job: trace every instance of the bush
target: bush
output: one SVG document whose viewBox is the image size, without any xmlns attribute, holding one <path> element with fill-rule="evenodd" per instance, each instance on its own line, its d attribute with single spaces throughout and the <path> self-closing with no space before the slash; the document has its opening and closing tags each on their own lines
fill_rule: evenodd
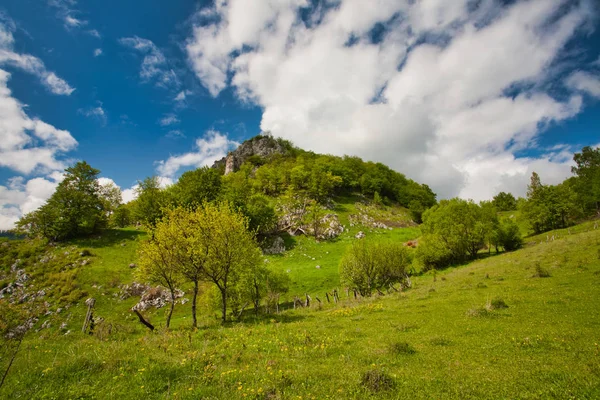
<svg viewBox="0 0 600 400">
<path fill-rule="evenodd" d="M 522 247 L 523 241 L 518 225 L 514 221 L 507 219 L 502 222 L 498 228 L 497 237 L 498 245 L 502 247 L 507 251 L 513 251 L 518 249 Z"/>
<path fill-rule="evenodd" d="M 449 265 L 452 260 L 452 254 L 440 236 L 435 234 L 424 235 L 420 241 L 416 255 L 417 259 L 419 259 L 423 266 L 424 272 L 433 269 L 440 269 Z"/>
<path fill-rule="evenodd" d="M 373 290 L 386 288 L 385 286 L 399 282 L 403 282 L 406 278 L 406 267 L 411 264 L 411 259 L 410 255 L 405 247 L 398 243 L 385 243 L 373 244 L 365 240 L 361 240 L 355 242 L 343 257 L 340 264 L 340 277 L 343 283 L 356 290 L 363 296 L 370 296 Z"/>
</svg>

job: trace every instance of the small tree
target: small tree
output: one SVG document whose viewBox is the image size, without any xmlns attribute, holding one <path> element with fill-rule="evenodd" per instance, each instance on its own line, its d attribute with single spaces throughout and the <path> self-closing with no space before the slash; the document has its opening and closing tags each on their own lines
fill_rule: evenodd
<svg viewBox="0 0 600 400">
<path fill-rule="evenodd" d="M 177 285 L 180 281 L 176 251 L 179 247 L 178 239 L 178 235 L 174 233 L 172 227 L 167 223 L 158 223 L 153 236 L 154 238 L 144 242 L 140 246 L 138 251 L 141 275 L 152 283 L 162 285 L 169 289 L 171 300 L 170 308 L 167 316 L 166 327 L 169 328 L 172 315 L 175 303 L 175 290 Z"/>
<path fill-rule="evenodd" d="M 204 227 L 205 237 L 209 245 L 209 257 L 203 269 L 203 275 L 205 279 L 213 283 L 218 289 L 221 295 L 221 316 L 224 323 L 227 319 L 227 300 L 228 288 L 233 285 L 246 271 L 250 270 L 261 262 L 261 253 L 252 233 L 248 229 L 248 220 L 240 213 L 234 210 L 229 203 L 211 204 L 206 202 L 197 212 L 205 223 Z"/>
<path fill-rule="evenodd" d="M 163 209 L 165 206 L 165 194 L 161 189 L 158 177 L 154 176 L 146 178 L 142 181 L 138 182 L 137 192 L 138 196 L 133 206 L 133 216 L 136 220 L 141 222 L 153 231 L 157 223 L 163 216 Z"/>
</svg>

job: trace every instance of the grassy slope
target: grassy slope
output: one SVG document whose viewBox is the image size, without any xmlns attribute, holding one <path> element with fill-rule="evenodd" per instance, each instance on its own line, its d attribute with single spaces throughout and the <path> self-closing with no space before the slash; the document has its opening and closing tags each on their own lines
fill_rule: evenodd
<svg viewBox="0 0 600 400">
<path fill-rule="evenodd" d="M 80 243 L 96 254 L 92 264 L 82 269 L 78 278 L 86 281 L 85 286 L 98 300 L 98 312 L 108 320 L 98 331 L 105 333 L 109 322 L 113 327 L 111 335 L 83 336 L 78 331 L 84 310 L 81 305 L 68 309 L 71 335 L 60 334 L 56 327 L 31 334 L 25 342 L 0 397 L 15 398 L 280 398 L 363 398 L 370 393 L 360 382 L 362 374 L 373 369 L 391 378 L 394 389 L 374 393 L 379 398 L 596 398 L 600 397 L 600 310 L 598 286 L 600 282 L 600 230 L 590 230 L 590 223 L 559 234 L 557 240 L 546 243 L 546 235 L 526 239 L 530 245 L 514 253 L 496 256 L 436 274 L 413 278 L 414 288 L 401 294 L 363 300 L 344 299 L 341 304 L 298 310 L 221 327 L 208 315 L 201 319 L 204 328 L 192 333 L 181 328 L 168 333 L 148 334 L 126 311 L 133 299 L 121 302 L 113 298 L 109 282 L 126 282 L 133 276 L 127 265 L 135 259 L 132 239 L 138 235 L 117 231 L 114 241 L 108 236 L 97 242 Z M 355 232 L 351 231 L 337 242 L 316 244 L 300 237 L 290 255 L 269 258 L 275 267 L 290 269 L 296 292 L 336 287 L 337 259 Z M 377 238 L 408 238 L 419 234 L 415 230 L 381 232 Z M 510 306 L 506 309 L 485 311 L 485 303 L 499 296 Z M 187 326 L 189 306 L 178 306 L 175 327 Z M 551 273 L 549 278 L 533 278 L 537 265 Z M 154 322 L 161 322 L 161 311 L 150 315 Z M 95 280 L 102 288 L 91 287 Z"/>
</svg>

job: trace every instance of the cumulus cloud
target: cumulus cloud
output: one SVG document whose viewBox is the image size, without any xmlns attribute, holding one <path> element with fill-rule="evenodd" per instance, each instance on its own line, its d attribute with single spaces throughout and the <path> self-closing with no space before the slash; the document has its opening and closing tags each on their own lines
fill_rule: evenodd
<svg viewBox="0 0 600 400">
<path fill-rule="evenodd" d="M 570 2 L 566 0 L 518 1 L 505 7 L 494 1 L 473 2 L 466 0 L 401 2 L 393 0 L 342 0 L 335 5 L 313 8 L 304 0 L 271 0 L 256 2 L 250 8 L 244 0 L 219 1 L 198 13 L 192 34 L 185 45 L 189 62 L 203 86 L 215 97 L 230 86 L 240 100 L 262 106 L 261 128 L 305 148 L 324 153 L 353 154 L 385 163 L 419 181 L 427 183 L 442 197 L 460 196 L 485 199 L 517 182 L 526 182 L 533 168 L 548 180 L 569 176 L 568 163 L 540 150 L 535 143 L 547 127 L 578 114 L 584 105 L 578 91 L 595 92 L 595 82 L 588 79 L 572 78 L 571 93 L 558 99 L 543 90 L 556 60 L 560 60 L 565 44 L 587 26 L 596 12 L 591 1 Z M 537 157 L 516 157 L 516 151 L 533 151 Z M 511 189 L 518 195 L 524 194 L 525 186 Z"/>
<path fill-rule="evenodd" d="M 103 52 L 101 48 L 96 48 L 98 49 L 95 49 L 93 53 L 94 57 L 97 57 L 103 54 Z"/>
<path fill-rule="evenodd" d="M 89 25 L 90 22 L 78 16 L 82 13 L 76 9 L 77 4 L 77 0 L 48 0 L 48 5 L 55 9 L 57 18 L 61 20 L 65 29 L 69 31 L 77 30 Z M 84 32 L 90 35 L 97 38 L 101 37 L 100 33 L 95 29 L 91 29 Z"/>
<path fill-rule="evenodd" d="M 70 86 L 66 81 L 59 77 L 53 72 L 47 70 L 43 62 L 38 58 L 31 55 L 16 53 L 14 50 L 14 40 L 13 33 L 16 28 L 14 23 L 8 19 L 7 21 L 0 20 L 0 66 L 8 66 L 21 69 L 36 76 L 45 87 L 53 93 L 59 95 L 70 95 L 75 89 Z"/>
<path fill-rule="evenodd" d="M 62 173 L 55 171 L 45 177 L 37 177 L 27 181 L 22 177 L 14 177 L 8 180 L 6 186 L 0 185 L 0 230 L 6 230 L 14 228 L 14 224 L 23 215 L 33 211 L 45 203 L 45 202 L 54 192 L 59 183 L 62 179 Z"/>
<path fill-rule="evenodd" d="M 157 171 L 161 177 L 168 179 L 172 179 L 180 169 L 188 167 L 197 167 L 210 166 L 216 161 L 226 156 L 228 151 L 238 146 L 239 143 L 229 140 L 226 135 L 214 130 L 207 131 L 205 136 L 196 140 L 193 151 L 184 154 L 172 156 L 165 160 L 159 161 L 157 167 Z"/>
<path fill-rule="evenodd" d="M 144 82 L 154 81 L 157 86 L 166 87 L 178 87 L 180 84 L 179 80 L 173 69 L 170 68 L 167 59 L 159 48 L 150 40 L 134 36 L 135 37 L 121 38 L 119 41 L 122 45 L 130 48 L 144 55 L 140 71 L 140 76 Z"/>
<path fill-rule="evenodd" d="M 27 175 L 37 169 L 45 171 L 65 168 L 63 162 L 58 160 L 56 156 L 74 149 L 78 143 L 68 131 L 58 129 L 36 118 L 31 118 L 24 112 L 24 107 L 17 99 L 13 98 L 7 84 L 10 74 L 0 68 L 0 138 L 0 166 L 9 168 Z"/>
</svg>

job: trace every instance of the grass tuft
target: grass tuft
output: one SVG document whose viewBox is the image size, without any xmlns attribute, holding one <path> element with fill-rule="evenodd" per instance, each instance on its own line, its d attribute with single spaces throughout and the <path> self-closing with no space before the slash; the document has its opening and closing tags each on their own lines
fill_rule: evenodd
<svg viewBox="0 0 600 400">
<path fill-rule="evenodd" d="M 390 349 L 390 353 L 397 355 L 411 355 L 416 353 L 416 349 L 409 344 L 410 343 L 403 342 L 399 342 L 393 344 Z"/>
<path fill-rule="evenodd" d="M 377 392 L 391 390 L 394 386 L 394 381 L 390 376 L 380 369 L 373 369 L 364 373 L 361 380 L 362 385 L 369 390 L 373 392 Z"/>
</svg>

